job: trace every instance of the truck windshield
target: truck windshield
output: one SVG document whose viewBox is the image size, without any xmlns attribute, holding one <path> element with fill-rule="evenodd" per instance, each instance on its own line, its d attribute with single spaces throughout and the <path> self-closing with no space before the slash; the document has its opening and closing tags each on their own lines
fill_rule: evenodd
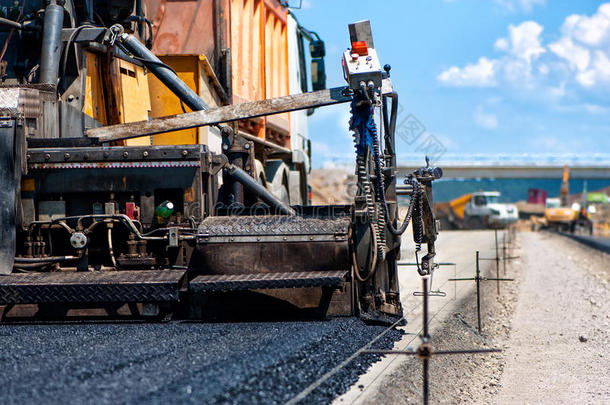
<svg viewBox="0 0 610 405">
<path fill-rule="evenodd" d="M 499 197 L 497 196 L 486 196 L 487 200 L 487 204 L 495 204 L 499 203 Z"/>
</svg>

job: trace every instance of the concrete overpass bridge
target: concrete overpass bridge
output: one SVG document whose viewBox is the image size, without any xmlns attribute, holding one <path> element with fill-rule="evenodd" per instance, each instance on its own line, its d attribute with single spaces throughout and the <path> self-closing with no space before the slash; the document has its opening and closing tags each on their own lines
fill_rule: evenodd
<svg viewBox="0 0 610 405">
<path fill-rule="evenodd" d="M 526 155 L 446 155 L 439 158 L 434 164 L 441 167 L 444 172 L 443 179 L 476 179 L 480 178 L 495 179 L 509 178 L 514 179 L 560 179 L 565 165 L 569 166 L 571 179 L 591 179 L 610 180 L 610 154 L 597 154 L 584 156 L 571 155 L 530 154 Z M 400 157 L 398 164 L 398 172 L 401 177 L 405 176 L 422 166 L 423 157 Z"/>
</svg>

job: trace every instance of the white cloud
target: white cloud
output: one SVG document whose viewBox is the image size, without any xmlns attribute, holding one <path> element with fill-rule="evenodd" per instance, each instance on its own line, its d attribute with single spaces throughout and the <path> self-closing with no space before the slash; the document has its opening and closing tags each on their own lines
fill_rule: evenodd
<svg viewBox="0 0 610 405">
<path fill-rule="evenodd" d="M 514 12 L 521 11 L 528 13 L 532 11 L 533 7 L 537 5 L 545 5 L 547 0 L 495 0 L 493 1 L 504 9 L 510 12 Z"/>
<path fill-rule="evenodd" d="M 525 60 L 529 64 L 546 51 L 541 45 L 540 36 L 543 30 L 543 27 L 534 21 L 526 21 L 517 26 L 509 25 L 510 48 L 508 51 L 515 57 Z"/>
<path fill-rule="evenodd" d="M 609 41 L 610 37 L 610 3 L 599 5 L 598 12 L 590 17 L 575 14 L 567 17 L 562 27 L 562 31 L 565 36 L 572 37 L 578 41 L 590 46 L 600 46 Z"/>
<path fill-rule="evenodd" d="M 547 75 L 549 73 L 550 69 L 547 64 L 540 64 L 538 67 L 538 72 L 543 75 Z"/>
<path fill-rule="evenodd" d="M 607 114 L 609 110 L 609 108 L 595 104 L 585 103 L 584 107 L 588 113 L 594 115 L 603 114 Z"/>
<path fill-rule="evenodd" d="M 455 66 L 451 67 L 437 76 L 437 80 L 446 85 L 460 87 L 468 86 L 483 87 L 490 87 L 496 85 L 495 78 L 495 69 L 496 61 L 481 57 L 476 64 L 468 64 L 462 68 Z"/>
<path fill-rule="evenodd" d="M 563 82 L 557 87 L 552 87 L 549 89 L 549 93 L 551 97 L 556 98 L 561 98 L 565 95 L 566 91 L 565 88 L 566 84 L 567 83 Z"/>
<path fill-rule="evenodd" d="M 563 37 L 558 41 L 550 44 L 549 49 L 558 56 L 569 62 L 571 68 L 574 68 L 580 71 L 584 71 L 588 67 L 590 60 L 590 52 L 585 48 L 574 43 L 570 37 Z"/>
<path fill-rule="evenodd" d="M 509 43 L 507 39 L 505 38 L 501 38 L 497 39 L 494 45 L 494 46 L 497 50 L 506 51 L 509 49 Z"/>
<path fill-rule="evenodd" d="M 480 105 L 475 108 L 473 115 L 473 119 L 476 124 L 482 128 L 488 130 L 492 130 L 498 128 L 498 120 L 495 114 L 490 113 L 486 113 L 481 105 Z"/>
<path fill-rule="evenodd" d="M 437 80 L 446 85 L 457 86 L 473 86 L 486 87 L 495 86 L 501 77 L 516 82 L 523 82 L 531 79 L 532 63 L 547 51 L 541 44 L 540 36 L 544 28 L 534 21 L 526 21 L 516 26 L 510 25 L 508 29 L 509 34 L 507 38 L 500 38 L 495 41 L 495 48 L 505 55 L 497 59 L 489 59 L 481 56 L 476 64 L 468 64 L 462 68 L 454 66 L 438 75 Z"/>
<path fill-rule="evenodd" d="M 525 21 L 518 25 L 508 25 L 507 36 L 494 40 L 494 48 L 500 55 L 495 58 L 481 56 L 476 63 L 469 63 L 462 67 L 453 66 L 438 75 L 436 80 L 445 85 L 463 87 L 488 87 L 507 84 L 516 88 L 539 92 L 555 99 L 579 90 L 592 90 L 610 87 L 610 2 L 600 5 L 593 15 L 572 14 L 564 19 L 561 29 L 561 35 L 557 40 L 544 45 L 541 36 L 544 28 L 535 21 Z M 525 9 L 539 3 L 535 1 L 526 2 L 501 0 L 498 4 L 504 4 Z"/>
<path fill-rule="evenodd" d="M 577 83 L 586 88 L 590 88 L 598 84 L 610 84 L 610 78 L 610 3 L 601 4 L 596 13 L 591 16 L 573 14 L 566 18 L 561 29 L 562 37 L 549 45 L 549 49 L 562 60 L 567 63 L 573 74 L 573 78 Z"/>
</svg>

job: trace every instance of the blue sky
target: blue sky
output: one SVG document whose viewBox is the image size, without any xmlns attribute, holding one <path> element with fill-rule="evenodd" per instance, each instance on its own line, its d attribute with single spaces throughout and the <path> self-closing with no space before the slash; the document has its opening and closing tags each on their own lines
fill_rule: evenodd
<svg viewBox="0 0 610 405">
<path fill-rule="evenodd" d="M 576 154 L 582 156 L 610 153 L 610 4 L 595 1 L 539 0 L 386 0 L 382 1 L 342 0 L 303 0 L 303 9 L 293 10 L 302 25 L 317 32 L 327 44 L 326 68 L 329 88 L 344 84 L 340 66 L 341 52 L 349 46 L 348 23 L 365 19 L 371 20 L 375 45 L 382 63 L 390 63 L 393 86 L 399 93 L 403 119 L 412 114 L 425 128 L 425 137 L 432 135 L 446 150 L 445 156 L 471 154 Z M 353 154 L 347 123 L 349 115 L 346 105 L 319 109 L 310 119 L 310 135 L 314 149 L 314 167 L 336 159 L 348 161 Z M 417 155 L 417 143 L 399 142 L 399 154 L 404 156 Z"/>
</svg>

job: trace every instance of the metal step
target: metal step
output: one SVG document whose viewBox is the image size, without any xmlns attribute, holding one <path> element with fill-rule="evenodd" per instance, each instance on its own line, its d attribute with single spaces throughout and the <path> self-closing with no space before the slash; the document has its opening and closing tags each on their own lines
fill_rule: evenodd
<svg viewBox="0 0 610 405">
<path fill-rule="evenodd" d="M 342 270 L 340 271 L 291 272 L 278 273 L 239 274 L 227 275 L 201 275 L 194 278 L 189 284 L 190 291 L 194 293 L 200 293 L 226 291 L 239 291 L 259 289 L 292 288 L 317 287 L 340 287 L 345 280 L 348 271 Z"/>
<path fill-rule="evenodd" d="M 183 278 L 185 274 L 184 270 L 143 270 L 139 271 L 70 272 L 32 273 L 22 273 L 0 276 L 0 305 L 13 304 L 63 303 L 157 302 L 173 302 L 178 301 Z"/>
</svg>

